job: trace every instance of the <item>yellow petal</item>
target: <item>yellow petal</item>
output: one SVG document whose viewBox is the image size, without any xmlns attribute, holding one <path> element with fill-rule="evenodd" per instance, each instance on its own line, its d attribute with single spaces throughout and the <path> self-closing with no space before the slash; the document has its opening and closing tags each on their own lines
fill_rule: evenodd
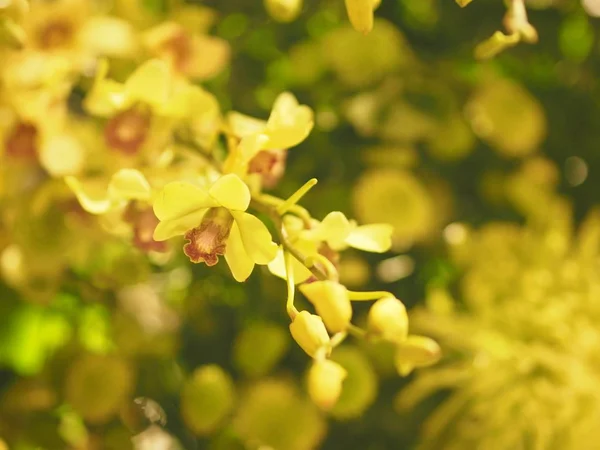
<svg viewBox="0 0 600 450">
<path fill-rule="evenodd" d="M 138 200 L 149 200 L 151 195 L 151 188 L 148 182 L 142 173 L 134 169 L 122 169 L 114 174 L 108 186 L 108 196 L 115 199 Z"/>
<path fill-rule="evenodd" d="M 350 21 L 353 27 L 358 31 L 365 34 L 371 31 L 373 27 L 373 15 L 374 5 L 372 0 L 345 0 L 347 10 Z"/>
<path fill-rule="evenodd" d="M 208 210 L 208 208 L 199 209 L 182 216 L 175 219 L 161 221 L 156 228 L 153 235 L 154 240 L 159 241 L 163 241 L 179 235 L 183 235 L 187 231 L 200 225 L 204 216 Z"/>
<path fill-rule="evenodd" d="M 233 111 L 227 114 L 226 121 L 231 133 L 238 137 L 244 137 L 260 133 L 266 126 L 266 121 L 258 119 Z"/>
<path fill-rule="evenodd" d="M 192 78 L 204 80 L 212 78 L 219 74 L 228 65 L 231 55 L 231 51 L 229 43 L 225 40 L 217 37 L 206 35 L 197 35 L 192 37 L 192 53 L 190 62 L 186 66 L 186 75 Z"/>
<path fill-rule="evenodd" d="M 392 242 L 393 227 L 388 224 L 371 224 L 358 227 L 351 231 L 345 242 L 352 247 L 360 250 L 378 253 L 382 253 L 387 251 L 390 249 Z"/>
<path fill-rule="evenodd" d="M 58 134 L 45 139 L 41 147 L 39 156 L 41 165 L 54 177 L 59 177 L 76 174 L 80 172 L 85 162 L 85 152 L 79 141 L 72 136 L 65 134 Z"/>
<path fill-rule="evenodd" d="M 299 105 L 295 97 L 290 92 L 283 92 L 275 101 L 272 112 L 269 118 L 265 132 L 269 139 L 265 146 L 266 149 L 286 149 L 296 146 L 306 138 L 312 129 L 314 124 L 314 113 L 307 105 Z"/>
<path fill-rule="evenodd" d="M 127 80 L 125 84 L 126 93 L 129 98 L 146 103 L 155 107 L 159 107 L 168 101 L 171 79 L 168 64 L 160 60 L 150 60 L 138 68 Z"/>
<path fill-rule="evenodd" d="M 248 255 L 255 263 L 265 265 L 272 261 L 275 257 L 277 253 L 277 246 L 272 240 L 271 234 L 263 222 L 253 215 L 244 212 L 232 211 L 232 214 L 239 228 L 244 247 Z"/>
<path fill-rule="evenodd" d="M 218 206 L 208 193 L 201 188 L 188 182 L 174 182 L 166 185 L 158 195 L 153 205 L 155 214 L 159 220 L 173 220 L 190 214 L 197 210 L 211 207 Z"/>
<path fill-rule="evenodd" d="M 228 156 L 224 164 L 224 171 L 228 173 L 233 173 L 243 175 L 247 174 L 248 164 L 251 159 L 263 149 L 265 148 L 265 144 L 268 140 L 267 136 L 263 134 L 252 134 L 242 138 L 239 143 Z"/>
<path fill-rule="evenodd" d="M 209 190 L 210 196 L 217 202 L 225 208 L 236 211 L 245 211 L 249 205 L 251 197 L 248 186 L 235 174 L 228 174 L 219 178 L 212 186 Z"/>
<path fill-rule="evenodd" d="M 86 21 L 80 32 L 80 37 L 85 47 L 95 54 L 104 55 L 114 57 L 130 57 L 135 52 L 136 42 L 135 31 L 129 22 L 115 17 L 105 16 L 90 16 Z"/>
<path fill-rule="evenodd" d="M 120 83 L 113 80 L 105 79 L 101 79 L 96 81 L 95 85 L 87 96 L 84 101 L 84 108 L 91 114 L 102 117 L 108 117 L 112 115 L 118 110 L 126 108 L 128 104 L 125 92 L 125 87 Z"/>
<path fill-rule="evenodd" d="M 107 184 L 105 180 L 86 180 L 85 182 L 73 176 L 67 176 L 64 180 L 76 196 L 83 209 L 92 214 L 96 214 L 97 215 L 106 213 L 111 208 L 113 204 L 107 195 Z"/>
<path fill-rule="evenodd" d="M 322 241 L 326 241 L 331 248 L 335 250 L 340 250 L 346 247 L 346 239 L 349 235 L 353 227 L 343 213 L 335 211 L 327 215 L 316 229 L 315 232 L 315 237 Z"/>
<path fill-rule="evenodd" d="M 231 229 L 226 248 L 225 255 L 226 262 L 229 266 L 236 281 L 241 282 L 245 281 L 249 277 L 252 272 L 255 264 L 246 252 L 240 231 L 238 225 L 234 222 Z"/>
<path fill-rule="evenodd" d="M 279 278 L 286 279 L 287 275 L 284 254 L 282 247 L 280 247 L 275 258 L 268 264 L 268 268 L 271 273 Z M 294 276 L 294 282 L 298 284 L 302 283 L 310 278 L 313 274 L 304 265 L 294 258 L 292 258 L 292 269 Z"/>
</svg>

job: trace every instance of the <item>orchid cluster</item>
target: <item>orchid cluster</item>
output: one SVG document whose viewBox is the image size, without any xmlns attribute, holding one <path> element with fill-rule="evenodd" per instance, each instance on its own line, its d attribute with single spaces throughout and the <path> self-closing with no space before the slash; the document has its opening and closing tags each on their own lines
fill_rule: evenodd
<svg viewBox="0 0 600 450">
<path fill-rule="evenodd" d="M 314 361 L 308 376 L 308 391 L 315 403 L 326 410 L 335 406 L 347 371 L 329 356 L 349 335 L 372 340 L 385 340 L 396 346 L 396 364 L 401 375 L 438 361 L 440 350 L 434 340 L 409 334 L 407 313 L 403 303 L 388 292 L 353 292 L 340 283 L 338 268 L 342 251 L 349 248 L 378 253 L 388 252 L 392 244 L 392 226 L 384 223 L 361 225 L 335 210 L 319 221 L 298 203 L 317 182 L 313 178 L 285 199 L 270 194 L 285 174 L 287 153 L 306 139 L 314 125 L 314 112 L 287 91 L 277 97 L 266 121 L 234 111 L 223 112 L 216 96 L 200 84 L 217 76 L 227 68 L 230 50 L 226 41 L 206 34 L 214 18 L 210 10 L 182 3 L 165 22 L 138 17 L 134 1 L 116 5 L 114 11 L 100 9 L 85 0 L 59 0 L 53 1 L 11 2 L 1 10 L 11 38 L 2 47 L 0 138 L 3 142 L 2 164 L 3 230 L 8 240 L 2 243 L 1 268 L 10 286 L 41 303 L 51 301 L 60 282 L 93 271 L 104 253 L 121 255 L 108 261 L 123 263 L 125 280 L 133 267 L 120 257 L 130 249 L 134 259 L 168 270 L 186 256 L 190 263 L 212 266 L 226 263 L 236 281 L 245 282 L 259 264 L 287 282 L 287 309 L 292 337 Z M 353 301 L 373 301 L 365 330 L 353 323 Z M 295 307 L 296 286 L 314 307 L 315 313 Z M 41 235 L 22 230 L 22 223 L 39 224 L 49 221 Z M 358 21 L 358 2 L 347 2 L 351 19 Z M 132 273 L 131 284 L 140 279 Z"/>
</svg>

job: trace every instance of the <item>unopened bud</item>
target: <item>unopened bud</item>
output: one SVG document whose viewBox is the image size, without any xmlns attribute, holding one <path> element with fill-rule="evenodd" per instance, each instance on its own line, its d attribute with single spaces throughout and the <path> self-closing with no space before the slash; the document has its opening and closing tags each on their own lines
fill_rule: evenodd
<svg viewBox="0 0 600 450">
<path fill-rule="evenodd" d="M 322 360 L 314 362 L 308 373 L 308 392 L 313 402 L 323 410 L 329 410 L 336 404 L 342 391 L 342 384 L 347 375 L 347 371 L 339 364 L 330 360 Z"/>
<path fill-rule="evenodd" d="M 332 333 L 336 333 L 347 330 L 352 316 L 352 307 L 345 287 L 337 282 L 329 281 L 316 281 L 311 283 L 307 283 L 300 286 L 300 290 L 315 307 L 316 311 L 322 318 L 328 330 Z"/>
<path fill-rule="evenodd" d="M 374 16 L 373 12 L 376 4 L 373 0 L 345 0 L 345 2 L 349 18 L 352 25 L 356 30 L 364 34 L 369 33 L 373 27 Z"/>
<path fill-rule="evenodd" d="M 314 357 L 320 349 L 329 347 L 329 343 L 330 339 L 322 319 L 318 316 L 312 314 L 307 311 L 302 311 L 296 315 L 290 326 L 290 331 L 294 339 L 298 344 L 309 356 Z"/>
<path fill-rule="evenodd" d="M 414 368 L 430 366 L 438 362 L 441 356 L 441 350 L 438 344 L 433 340 L 427 337 L 411 335 L 405 341 L 398 345 L 395 357 L 395 364 L 400 375 L 405 376 L 409 374 Z"/>
<path fill-rule="evenodd" d="M 264 0 L 265 7 L 270 16 L 275 20 L 279 22 L 290 22 L 296 19 L 298 15 L 299 15 L 303 5 L 303 0 Z"/>
<path fill-rule="evenodd" d="M 381 299 L 374 303 L 370 309 L 368 316 L 368 328 L 369 332 L 386 340 L 399 343 L 405 341 L 408 335 L 408 317 L 406 309 L 403 303 L 396 298 L 389 296 Z"/>
</svg>

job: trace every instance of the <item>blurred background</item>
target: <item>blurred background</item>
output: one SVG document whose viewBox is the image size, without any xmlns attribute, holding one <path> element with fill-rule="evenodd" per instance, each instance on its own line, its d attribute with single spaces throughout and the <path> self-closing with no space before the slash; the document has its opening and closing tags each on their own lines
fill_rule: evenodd
<svg viewBox="0 0 600 450">
<path fill-rule="evenodd" d="M 234 450 L 387 449 L 592 450 L 600 447 L 597 424 L 600 417 L 600 218 L 595 206 L 600 185 L 595 176 L 600 167 L 600 47 L 598 43 L 600 0 L 526 0 L 529 21 L 540 35 L 538 44 L 521 43 L 484 62 L 475 58 L 474 49 L 502 27 L 506 6 L 501 0 L 475 0 L 463 9 L 451 0 L 381 0 L 372 32 L 364 36 L 350 27 L 343 0 L 304 0 L 293 20 L 285 21 L 259 0 L 170 1 L 166 0 L 36 0 L 22 13 L 19 2 L 0 1 L 3 32 L 0 53 L 0 173 L 0 449 L 187 449 Z M 312 176 L 320 181 L 302 203 L 318 219 L 337 209 L 361 223 L 390 223 L 394 226 L 393 249 L 382 255 L 346 251 L 338 263 L 342 282 L 354 290 L 389 290 L 410 308 L 411 330 L 436 338 L 444 354 L 439 364 L 399 378 L 388 346 L 353 340 L 340 347 L 332 357 L 348 371 L 341 398 L 330 412 L 322 412 L 306 397 L 305 376 L 310 361 L 289 335 L 285 283 L 260 266 L 244 284 L 234 282 L 224 263 L 212 268 L 191 264 L 175 244 L 167 259 L 106 232 L 63 185 L 62 176 L 77 172 L 88 154 L 78 148 L 96 148 L 98 121 L 84 106 L 100 56 L 110 60 L 112 77 L 122 81 L 157 49 L 152 44 L 165 22 L 178 24 L 203 42 L 194 81 L 216 96 L 223 112 L 234 110 L 266 120 L 276 96 L 287 90 L 315 110 L 315 128 L 306 141 L 288 153 L 284 176 L 270 191 L 285 198 Z M 37 38 L 19 43 L 20 32 Z M 356 308 L 358 324 L 368 309 Z"/>
</svg>

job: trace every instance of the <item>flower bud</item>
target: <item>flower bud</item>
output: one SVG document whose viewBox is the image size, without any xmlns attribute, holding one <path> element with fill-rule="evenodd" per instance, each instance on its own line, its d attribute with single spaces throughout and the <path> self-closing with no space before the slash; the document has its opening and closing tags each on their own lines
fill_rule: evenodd
<svg viewBox="0 0 600 450">
<path fill-rule="evenodd" d="M 290 326 L 290 331 L 294 339 L 298 344 L 309 356 L 314 357 L 319 349 L 329 346 L 329 336 L 321 317 L 311 314 L 307 311 L 301 311 L 294 319 Z"/>
<path fill-rule="evenodd" d="M 414 368 L 425 367 L 435 364 L 441 358 L 441 350 L 438 344 L 433 340 L 429 338 L 421 336 L 411 335 L 403 342 L 398 346 L 395 357 L 395 364 L 400 375 L 405 376 L 409 374 Z"/>
<path fill-rule="evenodd" d="M 303 4 L 303 0 L 264 0 L 265 7 L 270 16 L 275 20 L 279 22 L 290 22 L 296 19 L 302 8 Z"/>
<path fill-rule="evenodd" d="M 347 376 L 347 371 L 339 364 L 330 360 L 322 360 L 314 362 L 308 373 L 308 392 L 313 402 L 323 410 L 328 410 L 332 408 L 338 400 L 342 390 L 342 385 L 344 380 Z"/>
<path fill-rule="evenodd" d="M 364 34 L 368 33 L 372 30 L 374 17 L 373 11 L 376 4 L 373 0 L 345 0 L 345 2 L 349 18 L 352 25 L 356 30 Z"/>
<path fill-rule="evenodd" d="M 381 299 L 374 303 L 370 309 L 368 316 L 368 329 L 370 333 L 390 341 L 399 343 L 406 340 L 408 333 L 408 316 L 405 307 L 401 301 L 396 298 L 389 296 Z"/>
<path fill-rule="evenodd" d="M 328 330 L 332 333 L 336 333 L 346 330 L 352 317 L 352 307 L 345 287 L 337 282 L 329 281 L 315 281 L 315 282 L 304 284 L 300 286 L 300 290 L 314 306 L 319 316 L 321 316 Z"/>
</svg>

